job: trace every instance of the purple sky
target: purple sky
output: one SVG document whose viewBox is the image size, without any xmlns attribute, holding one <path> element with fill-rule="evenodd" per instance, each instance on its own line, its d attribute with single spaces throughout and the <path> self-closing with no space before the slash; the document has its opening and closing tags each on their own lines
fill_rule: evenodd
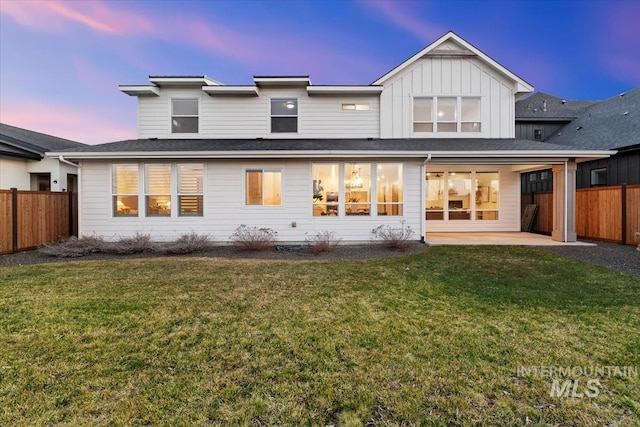
<svg viewBox="0 0 640 427">
<path fill-rule="evenodd" d="M 309 75 L 313 84 L 368 84 L 451 29 L 539 90 L 568 99 L 605 99 L 640 85 L 640 1 L 415 1 L 119 1 L 49 1 L 0 0 L 0 122 L 88 143 L 106 142 L 136 137 L 136 100 L 118 92 L 118 84 L 148 84 L 147 75 L 204 75 L 227 84 L 252 84 L 253 75 Z"/>
</svg>

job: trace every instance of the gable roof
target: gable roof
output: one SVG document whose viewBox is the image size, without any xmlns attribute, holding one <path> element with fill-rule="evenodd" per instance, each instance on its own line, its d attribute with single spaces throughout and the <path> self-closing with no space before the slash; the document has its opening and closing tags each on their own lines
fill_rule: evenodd
<svg viewBox="0 0 640 427">
<path fill-rule="evenodd" d="M 587 149 L 617 149 L 627 147 L 640 146 L 640 87 L 594 104 L 586 109 L 574 120 L 549 137 L 546 141 L 555 144 Z"/>
<path fill-rule="evenodd" d="M 576 118 L 587 108 L 595 104 L 598 101 L 579 101 L 562 99 L 542 92 L 537 92 L 525 98 L 520 100 L 515 103 L 515 114 L 516 120 L 526 121 L 540 119 L 551 121 L 569 121 Z"/>
<path fill-rule="evenodd" d="M 8 156 L 38 160 L 44 158 L 44 153 L 48 151 L 70 149 L 77 149 L 85 146 L 85 144 L 21 128 L 1 123 L 0 124 L 0 154 Z"/>
<path fill-rule="evenodd" d="M 532 85 L 516 75 L 481 51 L 470 43 L 463 39 L 451 30 L 441 37 L 373 82 L 372 85 L 380 85 L 392 78 L 405 69 L 420 59 L 426 56 L 465 56 L 478 57 L 484 62 L 497 71 L 514 81 L 517 85 L 516 93 L 528 93 L 534 90 Z"/>
</svg>

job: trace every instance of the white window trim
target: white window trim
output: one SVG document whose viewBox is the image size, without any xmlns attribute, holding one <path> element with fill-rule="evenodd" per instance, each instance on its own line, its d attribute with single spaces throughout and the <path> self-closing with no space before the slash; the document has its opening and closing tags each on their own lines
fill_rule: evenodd
<svg viewBox="0 0 640 427">
<path fill-rule="evenodd" d="M 247 209 L 261 209 L 265 208 L 272 209 L 283 209 L 285 205 L 284 197 L 285 191 L 285 184 L 284 168 L 270 167 L 259 167 L 261 166 L 252 167 L 248 166 L 243 168 L 243 181 L 242 202 L 242 206 Z M 266 172 L 280 172 L 280 184 L 281 188 L 280 197 L 280 205 L 268 205 L 264 204 L 264 179 L 262 182 L 263 187 L 262 190 L 262 204 L 247 204 L 247 172 L 260 172 L 264 174 Z"/>
<path fill-rule="evenodd" d="M 440 169 L 442 170 L 430 171 L 426 172 L 433 173 L 442 172 L 443 174 L 442 178 L 444 181 L 444 188 L 448 190 L 448 182 L 452 173 L 470 173 L 470 181 L 475 188 L 476 175 L 478 173 L 496 173 L 498 176 L 498 190 L 497 209 L 477 209 L 475 201 L 476 201 L 476 188 L 470 189 L 470 198 L 469 200 L 470 206 L 469 210 L 470 214 L 470 220 L 449 220 L 449 193 L 445 190 L 443 194 L 443 219 L 429 220 L 427 221 L 451 221 L 463 223 L 474 222 L 484 223 L 488 220 L 479 220 L 475 217 L 477 212 L 498 212 L 498 221 L 500 221 L 500 212 L 503 210 L 501 201 L 502 197 L 502 173 L 498 170 L 471 170 L 467 169 L 463 170 L 452 170 Z M 425 212 L 442 212 L 439 210 L 430 210 L 425 207 L 424 206 Z"/>
<path fill-rule="evenodd" d="M 429 137 L 434 138 L 443 137 L 448 138 L 452 137 L 461 138 L 479 138 L 484 136 L 486 132 L 486 126 L 483 120 L 483 96 L 471 94 L 462 95 L 458 94 L 411 94 L 410 121 L 410 132 L 412 137 Z M 437 107 L 439 98 L 456 98 L 456 132 L 438 132 Z M 430 132 L 417 132 L 412 129 L 415 122 L 414 111 L 414 100 L 417 98 L 425 98 L 432 99 L 432 118 L 433 130 Z M 462 99 L 480 99 L 480 124 L 481 128 L 480 132 L 462 132 Z"/>
<path fill-rule="evenodd" d="M 402 220 L 405 216 L 406 196 L 406 168 L 407 163 L 403 161 L 396 162 L 390 161 L 375 162 L 365 161 L 358 161 L 360 159 L 355 159 L 356 161 L 318 162 L 312 162 L 309 171 L 308 183 L 312 184 L 313 180 L 313 168 L 317 165 L 338 165 L 338 215 L 334 216 L 313 216 L 313 202 L 310 203 L 309 214 L 310 219 L 315 220 L 323 218 L 337 218 L 348 219 L 349 221 L 378 220 L 382 218 L 394 219 L 398 219 Z M 345 172 L 347 164 L 352 164 L 354 163 L 367 163 L 371 165 L 371 172 L 370 211 L 370 215 L 346 215 L 346 194 L 345 183 L 346 177 Z M 402 215 L 384 216 L 379 216 L 377 210 L 377 168 L 378 164 L 402 164 L 402 202 L 397 204 L 402 205 Z"/>
<path fill-rule="evenodd" d="M 178 162 L 172 161 L 167 163 L 159 162 L 123 162 L 111 163 L 110 168 L 110 180 L 109 184 L 110 192 L 110 217 L 115 220 L 138 218 L 153 218 L 154 221 L 158 220 L 177 219 L 183 220 L 196 219 L 203 219 L 206 215 L 206 194 L 207 162 Z M 202 215 L 179 215 L 178 195 L 183 195 L 178 192 L 178 169 L 179 165 L 186 165 L 189 164 L 203 164 L 203 193 L 194 195 L 201 195 L 203 199 L 203 211 Z M 146 191 L 146 165 L 170 164 L 170 169 L 171 191 L 170 195 L 171 211 L 170 215 L 147 215 L 146 208 L 146 196 L 148 195 Z M 114 196 L 117 195 L 113 193 L 114 167 L 123 165 L 136 165 L 138 169 L 138 215 L 124 215 L 120 216 L 114 215 L 115 210 L 113 204 Z"/>
<path fill-rule="evenodd" d="M 169 125 L 168 134 L 173 136 L 176 135 L 188 136 L 189 135 L 199 135 L 201 132 L 202 115 L 201 110 L 201 97 L 169 97 Z M 190 132 L 174 133 L 172 129 L 173 129 L 173 124 L 172 122 L 174 117 L 198 117 L 198 131 L 194 133 Z M 197 116 L 189 115 L 173 115 L 173 100 L 196 100 L 198 105 L 198 112 Z"/>
<path fill-rule="evenodd" d="M 269 132 L 270 135 L 298 135 L 300 127 L 300 99 L 296 96 L 292 96 L 290 97 L 284 96 L 282 97 L 270 97 L 268 102 Z M 296 132 L 274 132 L 272 128 L 272 117 L 296 117 Z M 276 115 L 272 114 L 272 101 L 295 101 L 297 113 L 294 115 Z"/>
</svg>

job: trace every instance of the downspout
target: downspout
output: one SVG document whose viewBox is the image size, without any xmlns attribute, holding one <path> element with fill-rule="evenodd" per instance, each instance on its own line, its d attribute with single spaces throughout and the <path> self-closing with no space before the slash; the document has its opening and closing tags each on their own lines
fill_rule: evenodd
<svg viewBox="0 0 640 427">
<path fill-rule="evenodd" d="M 568 159 L 566 159 L 564 167 L 564 210 L 563 208 L 564 218 L 563 217 L 564 222 L 563 226 L 564 242 L 567 243 L 568 241 L 568 195 Z"/>
<path fill-rule="evenodd" d="M 79 165 L 69 161 L 65 159 L 64 158 L 61 154 L 58 158 L 59 161 L 66 164 L 76 167 L 76 168 L 80 169 L 80 167 Z"/>
<path fill-rule="evenodd" d="M 420 243 L 426 243 L 425 239 L 426 233 L 426 219 L 424 215 L 425 209 L 425 205 L 426 191 L 425 184 L 426 168 L 427 164 L 431 159 L 431 154 L 429 153 L 426 158 L 423 162 L 421 168 L 421 199 L 420 203 L 422 206 L 419 211 L 420 212 L 421 236 Z"/>
</svg>

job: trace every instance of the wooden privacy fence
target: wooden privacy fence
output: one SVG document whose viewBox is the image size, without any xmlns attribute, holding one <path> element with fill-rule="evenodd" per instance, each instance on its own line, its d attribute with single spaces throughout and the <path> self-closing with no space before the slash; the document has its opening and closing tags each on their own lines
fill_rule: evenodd
<svg viewBox="0 0 640 427">
<path fill-rule="evenodd" d="M 551 235 L 553 228 L 553 223 L 552 219 L 553 211 L 553 192 L 540 192 L 538 193 L 531 193 L 522 195 L 522 205 L 523 207 L 529 204 L 537 204 L 538 209 L 533 222 L 532 231 L 539 233 Z"/>
<path fill-rule="evenodd" d="M 42 245 L 73 235 L 77 235 L 77 194 L 70 192 L 56 192 L 22 191 L 13 189 L 9 190 L 0 190 L 0 254 L 11 253 L 36 248 Z"/>
<path fill-rule="evenodd" d="M 578 189 L 576 193 L 576 232 L 579 238 L 599 240 L 629 244 L 635 244 L 634 233 L 640 231 L 640 185 L 622 185 L 620 186 L 600 187 L 584 189 Z M 523 206 L 528 203 L 534 203 L 538 205 L 538 211 L 534 222 L 533 231 L 550 235 L 552 228 L 553 202 L 552 193 L 535 193 L 533 194 L 523 194 L 522 199 Z"/>
</svg>

